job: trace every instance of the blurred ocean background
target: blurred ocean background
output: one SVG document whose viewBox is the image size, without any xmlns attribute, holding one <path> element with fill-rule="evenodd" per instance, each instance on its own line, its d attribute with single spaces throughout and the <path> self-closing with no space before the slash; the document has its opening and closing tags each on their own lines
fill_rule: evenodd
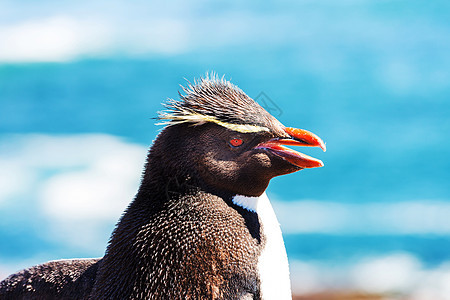
<svg viewBox="0 0 450 300">
<path fill-rule="evenodd" d="M 384 299 L 450 299 L 450 2 L 409 0 L 400 1 L 358 0 L 332 1 L 192 1 L 157 2 L 151 1 L 7 1 L 0 1 L 0 279 L 22 268 L 54 259 L 102 256 L 114 225 L 137 190 L 147 149 L 161 128 L 153 124 L 163 101 L 178 97 L 179 85 L 214 71 L 240 87 L 251 97 L 259 99 L 285 125 L 311 130 L 326 141 L 328 152 L 308 148 L 299 150 L 324 161 L 325 168 L 307 170 L 272 180 L 268 190 L 283 230 L 289 258 L 294 292 L 300 295 L 347 290 L 381 294 Z"/>
</svg>

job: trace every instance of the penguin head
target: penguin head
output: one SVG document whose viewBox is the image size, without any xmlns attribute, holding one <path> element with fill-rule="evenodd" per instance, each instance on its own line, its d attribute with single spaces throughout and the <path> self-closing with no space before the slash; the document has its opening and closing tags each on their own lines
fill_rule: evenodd
<svg viewBox="0 0 450 300">
<path fill-rule="evenodd" d="M 180 94 L 180 100 L 171 100 L 166 105 L 167 111 L 160 113 L 159 117 L 167 127 L 161 133 L 157 140 L 164 136 L 164 147 L 158 146 L 162 152 L 173 155 L 170 165 L 177 161 L 172 168 L 183 168 L 200 177 L 203 182 L 212 187 L 235 194 L 250 196 L 258 196 L 262 194 L 273 177 L 295 172 L 304 169 L 324 166 L 321 161 L 288 148 L 283 145 L 321 147 L 325 152 L 325 144 L 319 137 L 308 131 L 284 126 L 263 108 L 241 90 L 229 82 L 214 76 L 204 78 L 183 88 L 185 95 Z"/>
</svg>

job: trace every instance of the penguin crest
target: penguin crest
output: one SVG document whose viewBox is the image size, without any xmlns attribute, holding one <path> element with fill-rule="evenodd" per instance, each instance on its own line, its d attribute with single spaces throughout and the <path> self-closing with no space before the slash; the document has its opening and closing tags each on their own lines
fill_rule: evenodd
<svg viewBox="0 0 450 300">
<path fill-rule="evenodd" d="M 167 110 L 159 114 L 159 119 L 163 121 L 157 125 L 174 125 L 182 123 L 190 123 L 195 126 L 207 123 L 213 123 L 237 132 L 244 133 L 269 132 L 273 131 L 280 132 L 281 123 L 272 116 L 255 101 L 244 93 L 241 89 L 224 79 L 224 77 L 219 78 L 214 72 L 198 80 L 194 80 L 194 84 L 188 83 L 188 86 L 180 86 L 186 94 L 179 93 L 180 100 L 169 99 L 165 106 Z"/>
</svg>

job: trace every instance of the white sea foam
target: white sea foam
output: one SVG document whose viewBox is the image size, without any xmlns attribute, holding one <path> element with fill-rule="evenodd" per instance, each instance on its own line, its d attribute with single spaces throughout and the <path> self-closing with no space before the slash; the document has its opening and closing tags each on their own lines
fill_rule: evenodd
<svg viewBox="0 0 450 300">
<path fill-rule="evenodd" d="M 360 259 L 352 264 L 344 265 L 334 265 L 329 263 L 317 261 L 311 262 L 291 261 L 290 266 L 293 292 L 301 295 L 330 291 L 350 290 L 389 295 L 394 298 L 388 299 L 403 299 L 426 300 L 434 299 L 445 300 L 450 299 L 450 264 L 446 263 L 434 268 L 425 268 L 416 257 L 406 253 L 395 253 L 387 256 L 371 257 L 365 257 Z"/>
<path fill-rule="evenodd" d="M 43 235 L 76 248 L 103 252 L 112 227 L 137 191 L 146 154 L 146 147 L 125 142 L 116 137 L 99 134 L 65 136 L 27 135 L 2 138 L 2 147 L 0 147 L 0 182 L 8 188 L 0 194 L 0 206 L 9 207 L 8 212 L 0 211 L 0 219 L 2 213 L 22 215 L 30 213 L 30 218 L 42 220 L 40 231 Z M 36 207 L 36 209 L 23 210 L 23 207 Z"/>
<path fill-rule="evenodd" d="M 72 60 L 81 56 L 98 54 L 106 51 L 110 47 L 111 29 L 99 20 L 90 20 L 76 19 L 62 15 L 58 15 L 41 19 L 27 20 L 15 23 L 0 25 L 0 40 L 4 43 L 0 50 L 0 61 L 11 62 L 58 62 Z"/>
<path fill-rule="evenodd" d="M 274 209 L 278 216 L 284 233 L 317 233 L 342 234 L 450 234 L 450 202 L 441 200 L 429 199 L 400 202 L 376 203 L 342 203 L 326 201 L 302 200 L 290 202 L 273 202 Z"/>
</svg>

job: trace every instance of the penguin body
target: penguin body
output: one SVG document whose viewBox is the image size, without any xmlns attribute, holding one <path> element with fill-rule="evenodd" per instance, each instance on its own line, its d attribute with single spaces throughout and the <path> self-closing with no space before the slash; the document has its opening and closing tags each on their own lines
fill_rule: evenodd
<svg viewBox="0 0 450 300">
<path fill-rule="evenodd" d="M 318 137 L 307 131 L 285 127 L 237 87 L 226 81 L 215 78 L 205 78 L 185 88 L 180 101 L 172 101 L 167 104 L 168 111 L 161 114 L 160 119 L 166 122 L 166 126 L 159 134 L 150 150 L 138 193 L 119 221 L 112 235 L 104 257 L 100 260 L 88 261 L 79 260 L 71 265 L 63 262 L 41 268 L 34 267 L 11 276 L 0 284 L 0 299 L 19 299 L 28 284 L 33 285 L 50 276 L 53 285 L 33 290 L 27 299 L 51 299 L 65 299 L 59 295 L 68 295 L 66 299 L 291 299 L 287 258 L 279 224 L 265 192 L 269 182 L 273 177 L 324 165 L 320 161 L 282 146 L 283 145 L 318 146 L 325 150 L 325 145 Z M 33 275 L 28 271 L 37 269 Z M 72 290 L 77 286 L 78 292 Z"/>
<path fill-rule="evenodd" d="M 97 272 L 100 259 L 70 259 L 62 260 L 52 261 L 23 270 L 10 276 L 0 283 L 0 299 L 5 300 L 31 300 L 74 299 L 88 299 L 93 286 L 95 282 L 95 277 Z"/>
<path fill-rule="evenodd" d="M 221 197 L 202 191 L 187 192 L 182 189 L 170 190 L 168 194 L 183 192 L 183 196 L 173 198 L 159 207 L 157 214 L 147 215 L 138 226 L 135 218 L 129 220 L 126 215 L 121 221 L 105 257 L 103 266 L 108 268 L 100 267 L 93 295 L 94 299 L 102 296 L 108 299 L 128 298 L 135 299 L 182 299 L 186 298 L 199 299 L 239 299 L 243 297 L 259 298 L 257 260 L 260 252 L 258 239 L 262 239 L 254 227 L 254 238 L 249 231 L 249 226 L 260 226 L 254 213 L 243 211 L 241 215 L 237 210 L 230 206 Z M 129 244 L 126 238 L 117 232 L 122 229 L 131 227 L 136 229 L 134 244 Z M 143 212 L 137 202 L 135 207 L 130 207 L 127 212 Z M 117 285 L 125 287 L 125 289 L 116 289 Z M 126 264 L 129 268 L 118 267 Z M 117 266 L 116 261 L 124 262 Z"/>
</svg>

